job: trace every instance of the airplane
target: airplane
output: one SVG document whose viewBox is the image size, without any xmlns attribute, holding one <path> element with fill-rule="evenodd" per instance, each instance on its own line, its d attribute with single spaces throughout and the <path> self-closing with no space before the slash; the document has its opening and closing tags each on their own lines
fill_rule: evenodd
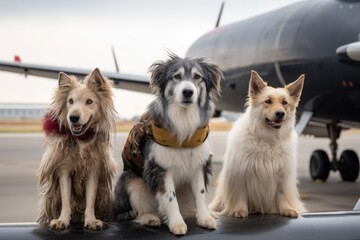
<svg viewBox="0 0 360 240">
<path fill-rule="evenodd" d="M 310 161 L 310 172 L 313 179 L 325 181 L 329 175 L 330 170 L 339 171 L 344 181 L 356 181 L 359 173 L 359 158 L 353 150 L 344 150 L 338 159 L 337 142 L 343 130 L 360 127 L 360 33 L 359 25 L 360 19 L 360 0 L 312 0 L 293 4 L 274 11 L 231 24 L 223 26 L 219 26 L 223 5 L 215 29 L 205 34 L 192 44 L 186 53 L 186 57 L 209 57 L 225 68 L 225 80 L 222 85 L 222 96 L 216 107 L 216 116 L 223 111 L 242 112 L 246 100 L 250 71 L 255 69 L 270 85 L 280 87 L 294 80 L 304 72 L 306 76 L 305 84 L 298 111 L 299 120 L 296 129 L 299 134 L 305 134 L 330 138 L 331 162 L 327 153 L 323 150 L 316 150 L 312 153 Z M 80 77 L 84 76 L 90 72 L 89 70 L 20 63 L 18 58 L 16 63 L 0 61 L 0 70 L 56 79 L 60 71 Z M 103 72 L 105 76 L 113 80 L 115 87 L 135 91 L 149 93 L 148 78 L 144 76 L 130 75 L 117 72 Z"/>
<path fill-rule="evenodd" d="M 306 77 L 304 90 L 298 110 L 299 118 L 297 129 L 298 134 L 309 134 L 319 137 L 328 137 L 331 141 L 332 163 L 324 150 L 317 150 L 312 154 L 310 168 L 313 179 L 326 180 L 330 170 L 340 170 L 341 175 L 345 181 L 355 181 L 359 171 L 359 161 L 355 152 L 346 149 L 337 159 L 337 141 L 342 130 L 360 127 L 360 49 L 359 45 L 360 0 L 312 0 L 293 4 L 283 8 L 245 20 L 224 26 L 219 25 L 219 18 L 215 29 L 201 37 L 189 48 L 186 57 L 208 57 L 225 67 L 225 80 L 222 86 L 222 97 L 217 104 L 217 114 L 223 111 L 242 111 L 245 103 L 250 75 L 250 70 L 255 69 L 272 86 L 282 86 L 294 80 L 301 74 L 305 73 Z M 278 216 L 266 215 L 252 215 L 245 220 L 224 217 L 217 219 L 218 229 L 212 232 L 196 227 L 194 221 L 189 224 L 188 234 L 183 238 L 202 239 L 235 238 L 244 239 L 355 239 L 360 237 L 359 219 L 360 213 L 360 200 L 352 210 L 338 212 L 318 212 L 304 214 L 297 219 L 290 219 Z M 0 236 L 6 239 L 50 239 L 54 237 L 61 239 L 97 239 L 140 238 L 151 234 L 158 239 L 168 239 L 172 236 L 164 225 L 157 229 L 148 228 L 128 222 L 110 222 L 105 230 L 97 232 L 90 232 L 84 229 L 81 224 L 75 224 L 67 231 L 54 233 L 45 226 L 34 223 L 0 224 Z M 19 58 L 16 63 L 0 61 L 0 70 L 56 79 L 60 71 L 80 77 L 87 75 L 89 70 L 20 63 Z M 148 77 L 113 72 L 102 73 L 114 81 L 114 87 L 148 93 Z"/>
<path fill-rule="evenodd" d="M 300 74 L 305 73 L 305 83 L 298 111 L 299 120 L 296 127 L 298 133 L 309 134 L 318 137 L 326 137 L 330 138 L 331 162 L 325 150 L 316 150 L 312 153 L 310 161 L 310 172 L 313 179 L 326 181 L 330 170 L 339 171 L 344 181 L 355 181 L 359 173 L 359 158 L 353 150 L 345 150 L 337 159 L 337 141 L 343 129 L 360 128 L 360 31 L 358 25 L 360 21 L 360 0 L 337 0 L 325 1 L 318 0 L 312 1 L 299 2 L 275 11 L 225 26 L 219 27 L 199 38 L 189 49 L 186 56 L 191 57 L 197 57 L 206 56 L 214 60 L 227 68 L 225 75 L 226 80 L 222 87 L 222 97 L 216 109 L 238 111 L 244 106 L 250 70 L 255 69 L 272 86 L 283 86 L 297 78 Z"/>
</svg>

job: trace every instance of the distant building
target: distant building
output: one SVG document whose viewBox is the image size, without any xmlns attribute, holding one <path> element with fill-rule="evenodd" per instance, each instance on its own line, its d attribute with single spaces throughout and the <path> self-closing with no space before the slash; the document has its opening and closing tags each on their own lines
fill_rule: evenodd
<svg viewBox="0 0 360 240">
<path fill-rule="evenodd" d="M 47 104 L 43 104 L 15 103 L 0 103 L 0 120 L 39 120 L 43 118 L 45 114 L 49 107 L 49 105 Z"/>
</svg>

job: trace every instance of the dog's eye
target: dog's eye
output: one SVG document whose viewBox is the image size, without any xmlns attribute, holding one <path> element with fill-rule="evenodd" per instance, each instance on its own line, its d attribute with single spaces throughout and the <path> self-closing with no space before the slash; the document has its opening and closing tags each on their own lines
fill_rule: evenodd
<svg viewBox="0 0 360 240">
<path fill-rule="evenodd" d="M 89 99 L 86 100 L 86 105 L 89 105 L 93 103 L 93 100 Z"/>
<path fill-rule="evenodd" d="M 176 74 L 174 77 L 175 79 L 180 80 L 181 78 L 181 74 Z"/>
<path fill-rule="evenodd" d="M 195 74 L 194 77 L 195 80 L 201 79 L 201 76 L 199 74 Z"/>
<path fill-rule="evenodd" d="M 289 103 L 287 101 L 283 100 L 282 103 L 282 105 L 287 105 Z"/>
<path fill-rule="evenodd" d="M 74 103 L 73 99 L 70 99 L 68 100 L 69 104 L 73 104 Z"/>
<path fill-rule="evenodd" d="M 264 102 L 267 104 L 272 104 L 272 100 L 270 99 L 269 99 Z"/>
</svg>

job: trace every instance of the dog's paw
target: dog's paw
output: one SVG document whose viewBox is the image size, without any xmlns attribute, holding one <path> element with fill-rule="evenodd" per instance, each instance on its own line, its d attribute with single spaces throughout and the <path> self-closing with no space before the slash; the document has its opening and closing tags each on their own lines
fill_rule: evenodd
<svg viewBox="0 0 360 240">
<path fill-rule="evenodd" d="M 49 227 L 53 230 L 64 230 L 69 228 L 70 226 L 70 220 L 58 219 L 54 219 L 50 221 Z"/>
<path fill-rule="evenodd" d="M 138 216 L 136 220 L 134 220 L 142 225 L 153 227 L 159 227 L 161 225 L 161 221 L 159 217 L 153 214 L 143 214 L 145 215 Z"/>
<path fill-rule="evenodd" d="M 285 209 L 279 213 L 281 214 L 281 215 L 293 218 L 297 218 L 299 216 L 299 212 L 294 209 L 289 207 L 290 208 Z"/>
<path fill-rule="evenodd" d="M 248 216 L 248 211 L 243 209 L 238 209 L 240 210 L 236 210 L 232 212 L 231 216 L 238 218 L 247 218 Z"/>
<path fill-rule="evenodd" d="M 86 229 L 93 230 L 102 230 L 104 226 L 104 222 L 98 219 L 93 219 L 95 220 L 85 220 L 84 226 Z"/>
<path fill-rule="evenodd" d="M 198 218 L 197 221 L 197 225 L 201 227 L 213 230 L 217 229 L 216 228 L 216 222 L 214 218 L 212 217 L 207 217 L 209 218 L 202 219 Z"/>
<path fill-rule="evenodd" d="M 185 235 L 187 231 L 187 225 L 183 222 L 176 222 L 178 223 L 170 224 L 169 227 L 170 231 L 175 235 Z"/>
</svg>

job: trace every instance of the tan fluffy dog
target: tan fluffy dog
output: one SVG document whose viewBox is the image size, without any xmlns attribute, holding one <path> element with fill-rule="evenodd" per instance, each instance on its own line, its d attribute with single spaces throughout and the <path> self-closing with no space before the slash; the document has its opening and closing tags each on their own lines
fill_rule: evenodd
<svg viewBox="0 0 360 240">
<path fill-rule="evenodd" d="M 283 88 L 273 88 L 268 86 L 256 72 L 252 70 L 249 88 L 249 97 L 247 110 L 234 125 L 230 133 L 224 158 L 224 165 L 219 177 L 215 198 L 210 205 L 211 209 L 223 215 L 239 217 L 247 217 L 249 213 L 278 214 L 291 217 L 296 217 L 305 210 L 299 196 L 297 185 L 296 169 L 297 163 L 296 155 L 297 149 L 297 135 L 294 129 L 295 123 L 295 114 L 302 90 L 305 76 L 300 76 L 296 81 L 287 85 Z"/>
<path fill-rule="evenodd" d="M 103 220 L 107 220 L 111 216 L 112 196 L 112 178 L 116 170 L 116 165 L 112 158 L 110 150 L 110 132 L 115 130 L 116 117 L 112 97 L 112 86 L 109 80 L 103 77 L 98 69 L 96 69 L 83 80 L 79 80 L 73 76 L 69 76 L 64 73 L 59 73 L 58 86 L 55 92 L 49 114 L 45 117 L 44 128 L 46 135 L 46 149 L 38 169 L 40 198 L 40 208 L 37 220 L 40 223 L 49 223 L 49 227 L 56 230 L 68 229 L 71 221 L 84 221 L 84 227 L 94 230 L 103 228 Z"/>
</svg>

